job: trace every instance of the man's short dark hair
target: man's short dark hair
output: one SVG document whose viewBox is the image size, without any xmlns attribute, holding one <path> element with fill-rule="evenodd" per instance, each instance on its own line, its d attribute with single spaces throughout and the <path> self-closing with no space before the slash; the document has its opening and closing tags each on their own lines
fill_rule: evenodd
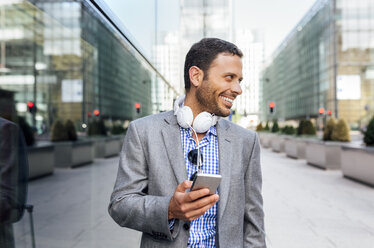
<svg viewBox="0 0 374 248">
<path fill-rule="evenodd" d="M 196 66 L 201 69 L 204 73 L 204 80 L 207 79 L 207 73 L 212 62 L 220 53 L 226 53 L 239 56 L 241 58 L 243 55 L 241 51 L 237 46 L 232 43 L 216 38 L 204 38 L 192 46 L 186 56 L 184 70 L 184 74 L 185 88 L 188 92 L 191 86 L 189 75 L 189 70 L 192 66 Z"/>
</svg>

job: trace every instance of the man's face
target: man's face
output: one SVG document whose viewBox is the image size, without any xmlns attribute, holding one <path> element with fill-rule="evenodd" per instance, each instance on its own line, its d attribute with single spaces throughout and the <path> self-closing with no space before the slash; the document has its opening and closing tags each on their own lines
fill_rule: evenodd
<svg viewBox="0 0 374 248">
<path fill-rule="evenodd" d="M 225 117 L 230 114 L 230 110 L 236 97 L 242 93 L 240 82 L 242 79 L 242 62 L 240 56 L 224 53 L 220 53 L 212 62 L 207 72 L 207 77 L 196 90 L 196 98 L 202 110 L 216 115 Z"/>
</svg>

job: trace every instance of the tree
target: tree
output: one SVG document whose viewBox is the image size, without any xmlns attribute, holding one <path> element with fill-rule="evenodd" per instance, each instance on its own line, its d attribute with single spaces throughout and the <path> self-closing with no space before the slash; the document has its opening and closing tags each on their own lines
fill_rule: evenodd
<svg viewBox="0 0 374 248">
<path fill-rule="evenodd" d="M 310 120 L 306 120 L 304 123 L 303 129 L 302 130 L 302 134 L 305 135 L 316 135 L 316 130 L 313 124 Z"/>
<path fill-rule="evenodd" d="M 326 125 L 323 135 L 323 140 L 326 141 L 332 140 L 332 139 L 331 135 L 332 137 L 333 130 L 336 124 L 336 120 L 334 118 L 330 118 L 327 122 Z"/>
<path fill-rule="evenodd" d="M 293 126 L 289 126 L 287 124 L 284 128 L 283 127 L 281 131 L 283 134 L 290 135 L 294 135 L 295 133 L 295 128 Z"/>
<path fill-rule="evenodd" d="M 261 121 L 256 127 L 256 131 L 258 132 L 263 131 L 264 128 L 263 127 Z"/>
<path fill-rule="evenodd" d="M 67 133 L 68 140 L 75 141 L 77 140 L 77 135 L 74 123 L 70 120 L 67 120 L 65 124 L 66 129 Z"/>
<path fill-rule="evenodd" d="M 272 133 L 276 133 L 279 132 L 279 126 L 277 121 L 276 119 L 273 123 L 273 125 L 271 131 Z"/>
<path fill-rule="evenodd" d="M 370 121 L 367 127 L 367 129 L 365 133 L 364 134 L 364 141 L 367 146 L 374 146 L 374 116 Z"/>
<path fill-rule="evenodd" d="M 350 129 L 347 123 L 344 119 L 339 119 L 339 121 L 338 121 L 333 129 L 332 135 L 331 136 L 332 140 L 336 141 L 340 141 L 347 142 L 351 140 L 350 137 Z"/>
<path fill-rule="evenodd" d="M 90 136 L 97 135 L 101 135 L 106 136 L 107 134 L 107 130 L 105 126 L 104 120 L 100 118 L 100 119 L 97 120 L 95 119 L 90 122 L 88 126 L 88 135 Z"/>
<path fill-rule="evenodd" d="M 299 125 L 297 129 L 297 135 L 302 135 L 303 133 L 303 129 L 305 124 L 305 120 L 300 120 L 299 123 Z"/>
<path fill-rule="evenodd" d="M 52 124 L 51 131 L 51 135 L 50 139 L 55 142 L 58 141 L 64 141 L 68 140 L 68 136 L 67 131 L 65 126 L 61 120 L 57 120 Z"/>
</svg>

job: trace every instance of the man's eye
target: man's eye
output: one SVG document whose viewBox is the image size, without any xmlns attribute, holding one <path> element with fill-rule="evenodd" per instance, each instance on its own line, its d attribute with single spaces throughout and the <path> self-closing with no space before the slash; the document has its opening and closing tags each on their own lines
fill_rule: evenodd
<svg viewBox="0 0 374 248">
<path fill-rule="evenodd" d="M 233 80 L 234 76 L 232 75 L 227 75 L 226 78 L 230 80 Z"/>
</svg>

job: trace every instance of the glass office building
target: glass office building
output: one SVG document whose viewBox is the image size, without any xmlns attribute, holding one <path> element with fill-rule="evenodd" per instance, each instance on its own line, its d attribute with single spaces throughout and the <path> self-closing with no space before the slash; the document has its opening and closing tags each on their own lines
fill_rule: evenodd
<svg viewBox="0 0 374 248">
<path fill-rule="evenodd" d="M 170 101 L 170 110 L 176 92 L 140 51 L 123 28 L 110 18 L 104 7 L 103 3 L 99 1 L 77 0 L 32 0 L 28 1 L 14 0 L 1 0 L 0 5 L 0 89 L 14 92 L 15 108 L 17 115 L 26 117 L 27 121 L 39 129 L 43 126 L 49 127 L 55 119 L 72 119 L 78 128 L 93 115 L 94 110 L 98 110 L 101 117 L 108 120 L 130 120 L 164 110 L 153 106 L 160 106 L 160 102 Z M 158 99 L 157 90 L 158 85 L 162 85 L 167 89 L 163 99 Z M 27 102 L 33 102 L 37 108 L 37 112 L 33 115 L 27 111 Z M 139 114 L 135 107 L 136 103 L 140 104 Z"/>
<path fill-rule="evenodd" d="M 323 108 L 325 115 L 330 111 L 332 115 L 347 120 L 353 128 L 365 122 L 373 114 L 374 106 L 374 0 L 318 0 L 305 16 L 277 49 L 262 75 L 262 120 L 282 119 L 287 120 L 307 118 L 315 118 L 319 116 L 319 109 Z M 272 100 L 275 104 L 275 113 L 269 114 L 269 104 Z"/>
</svg>

